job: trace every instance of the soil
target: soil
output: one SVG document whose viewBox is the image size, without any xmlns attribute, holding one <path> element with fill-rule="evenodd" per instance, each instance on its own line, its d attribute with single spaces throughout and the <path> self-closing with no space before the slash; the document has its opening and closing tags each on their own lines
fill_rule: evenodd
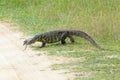
<svg viewBox="0 0 120 80">
<path fill-rule="evenodd" d="M 11 29 L 10 25 L 6 25 L 5 23 L 0 23 L 0 80 L 65 80 L 69 79 L 62 73 L 64 72 L 59 70 L 57 71 L 51 70 L 50 67 L 53 63 L 48 56 L 43 53 L 47 53 L 46 52 L 36 51 L 32 50 L 29 46 L 27 49 L 28 50 L 23 51 L 24 48 L 23 43 L 24 39 L 23 38 L 23 34 L 17 30 L 15 30 Z M 39 56 L 35 55 L 37 54 L 42 54 Z"/>
</svg>

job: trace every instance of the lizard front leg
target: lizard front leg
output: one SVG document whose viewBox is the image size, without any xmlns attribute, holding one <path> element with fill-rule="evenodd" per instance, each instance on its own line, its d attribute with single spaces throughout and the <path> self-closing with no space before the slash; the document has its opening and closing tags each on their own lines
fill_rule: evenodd
<svg viewBox="0 0 120 80">
<path fill-rule="evenodd" d="M 41 48 L 45 47 L 46 43 L 43 39 L 42 44 L 40 47 Z"/>
</svg>

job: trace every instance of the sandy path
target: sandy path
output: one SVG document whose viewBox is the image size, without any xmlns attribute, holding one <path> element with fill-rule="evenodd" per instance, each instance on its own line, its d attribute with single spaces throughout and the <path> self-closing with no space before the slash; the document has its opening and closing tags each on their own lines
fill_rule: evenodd
<svg viewBox="0 0 120 80">
<path fill-rule="evenodd" d="M 47 57 L 46 55 L 42 55 L 38 56 L 35 54 L 42 53 L 44 52 L 40 52 L 34 51 L 29 48 L 28 47 L 26 51 L 22 51 L 24 47 L 22 46 L 23 42 L 22 38 L 21 40 L 22 34 L 12 30 L 7 26 L 3 24 L 0 23 L 0 80 L 66 80 L 66 76 L 65 78 L 62 73 L 61 75 L 59 71 L 51 71 L 50 68 L 49 68 L 52 63 Z"/>
</svg>

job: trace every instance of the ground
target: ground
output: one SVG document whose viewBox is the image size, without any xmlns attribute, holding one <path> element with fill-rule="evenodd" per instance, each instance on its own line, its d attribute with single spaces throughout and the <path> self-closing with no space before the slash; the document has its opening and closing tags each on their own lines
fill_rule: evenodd
<svg viewBox="0 0 120 80">
<path fill-rule="evenodd" d="M 50 69 L 50 67 L 53 63 L 54 62 L 43 53 L 45 53 L 47 52 L 35 51 L 28 47 L 27 50 L 23 51 L 24 48 L 22 44 L 23 44 L 23 39 L 24 41 L 23 34 L 21 32 L 11 29 L 10 25 L 4 23 L 0 23 L 0 80 L 65 80 L 68 78 L 63 74 L 63 71 L 54 71 Z M 38 56 L 37 54 L 42 54 Z"/>
</svg>

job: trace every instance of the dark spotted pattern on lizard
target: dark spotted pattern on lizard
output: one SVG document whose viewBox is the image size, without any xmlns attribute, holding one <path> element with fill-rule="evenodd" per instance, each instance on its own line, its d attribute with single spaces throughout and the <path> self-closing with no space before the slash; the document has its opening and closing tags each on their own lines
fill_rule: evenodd
<svg viewBox="0 0 120 80">
<path fill-rule="evenodd" d="M 69 38 L 71 42 L 75 42 L 73 37 L 71 36 L 78 36 L 85 39 L 91 43 L 91 44 L 97 48 L 102 50 L 102 48 L 96 44 L 96 42 L 86 33 L 82 31 L 76 30 L 54 30 L 56 31 L 52 31 L 41 34 L 36 35 L 32 38 L 29 38 L 25 40 L 23 45 L 27 45 L 26 46 L 36 42 L 39 41 L 37 42 L 42 42 L 41 48 L 44 47 L 45 47 L 46 43 L 53 43 L 61 41 L 61 44 L 65 44 L 66 43 L 65 39 L 68 38 Z"/>
</svg>

